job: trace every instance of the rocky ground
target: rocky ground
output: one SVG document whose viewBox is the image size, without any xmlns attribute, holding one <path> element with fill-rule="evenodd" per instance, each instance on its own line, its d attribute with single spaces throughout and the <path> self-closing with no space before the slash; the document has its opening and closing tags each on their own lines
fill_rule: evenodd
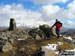
<svg viewBox="0 0 75 56">
<path fill-rule="evenodd" d="M 56 38 L 52 38 L 50 39 L 42 40 L 38 40 L 28 39 L 24 40 L 16 41 L 15 42 L 10 44 L 11 46 L 8 47 L 8 51 L 3 50 L 5 51 L 3 52 L 2 53 L 1 51 L 0 56 L 25 56 L 29 55 L 36 56 L 33 54 L 37 53 L 38 50 L 43 46 L 47 46 L 49 44 L 57 44 L 59 42 L 63 42 L 63 38 L 58 39 Z M 57 46 L 57 50 L 65 50 L 74 49 L 75 47 L 75 46 L 73 46 L 67 42 L 64 41 L 64 44 L 59 46 Z M 65 48 L 65 46 L 66 46 L 66 47 Z M 52 55 L 52 54 L 51 53 L 51 55 Z"/>
<path fill-rule="evenodd" d="M 71 42 L 70 40 L 64 39 L 64 37 L 62 36 L 58 39 L 57 37 L 56 39 L 56 34 L 53 28 L 51 31 L 49 25 L 40 25 L 38 28 L 32 29 L 29 31 L 25 31 L 24 29 L 20 29 L 16 28 L 16 25 L 13 21 L 12 23 L 12 19 L 10 23 L 10 27 L 8 30 L 8 28 L 4 30 L 5 29 L 1 30 L 0 31 L 0 56 L 40 56 L 38 55 L 43 56 L 44 53 L 45 55 L 45 51 L 42 51 L 42 46 L 47 46 L 49 44 L 58 44 L 58 42 L 63 42 L 63 45 L 58 45 L 56 48 L 57 51 L 63 50 L 62 51 L 66 50 L 73 49 L 75 48 L 75 42 Z M 59 55 L 52 53 L 55 52 L 51 50 L 48 52 L 51 52 L 50 55 L 57 56 Z"/>
</svg>

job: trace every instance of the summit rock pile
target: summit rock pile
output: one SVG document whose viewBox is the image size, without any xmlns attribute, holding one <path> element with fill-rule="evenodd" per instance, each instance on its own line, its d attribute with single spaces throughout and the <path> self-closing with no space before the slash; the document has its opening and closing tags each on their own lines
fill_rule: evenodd
<svg viewBox="0 0 75 56">
<path fill-rule="evenodd" d="M 0 31 L 0 43 L 3 43 L 0 45 L 2 47 L 0 48 L 3 52 L 6 52 L 10 50 L 13 48 L 12 46 L 11 43 L 13 43 L 14 41 L 19 41 L 19 40 L 27 40 L 27 39 L 33 39 L 33 38 L 37 40 L 46 39 L 46 38 L 50 38 L 50 36 L 56 36 L 54 29 L 50 30 L 50 28 L 49 25 L 46 25 L 46 24 L 44 25 L 40 25 L 39 28 L 32 29 L 28 31 L 25 31 L 24 29 L 21 29 L 16 27 L 16 21 L 12 18 L 10 19 L 10 25 L 8 29 Z M 8 46 L 10 46 L 8 47 Z M 10 48 L 9 48 L 10 47 Z"/>
<path fill-rule="evenodd" d="M 56 36 L 55 30 L 54 29 L 50 30 L 50 26 L 46 24 L 42 25 L 40 25 L 39 28 L 33 29 L 29 31 L 29 34 L 35 38 L 36 38 L 37 34 L 38 35 L 43 39 L 50 38 L 52 36 Z"/>
</svg>

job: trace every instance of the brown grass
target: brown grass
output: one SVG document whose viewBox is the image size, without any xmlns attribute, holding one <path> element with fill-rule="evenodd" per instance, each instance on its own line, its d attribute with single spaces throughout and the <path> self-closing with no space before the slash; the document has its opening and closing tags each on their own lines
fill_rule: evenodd
<svg viewBox="0 0 75 56">
<path fill-rule="evenodd" d="M 30 54 L 32 52 L 34 53 L 38 48 L 40 48 L 41 46 L 45 46 L 49 44 L 57 44 L 58 42 L 63 42 L 63 38 L 59 38 L 59 39 L 58 38 L 51 38 L 50 40 L 33 41 L 26 44 L 23 43 L 22 44 L 19 44 L 18 42 L 17 43 L 16 42 L 12 45 L 17 48 L 17 49 L 14 50 L 6 53 L 0 53 L 0 56 L 18 56 L 21 53 L 17 50 L 23 47 L 30 46 L 30 47 L 33 47 L 32 50 L 30 50 Z M 64 44 L 59 46 L 57 46 L 57 50 L 69 50 L 69 49 L 74 49 L 75 47 L 70 44 L 66 42 L 64 42 Z M 13 52 L 16 52 L 16 55 L 13 54 Z M 30 49 L 28 49 L 24 51 L 25 52 Z M 58 56 L 58 55 L 55 55 Z M 17 47 L 18 47 L 18 48 Z"/>
<path fill-rule="evenodd" d="M 75 47 L 75 46 L 73 46 L 70 44 L 66 42 L 63 43 L 65 44 L 58 46 L 57 45 L 57 50 L 64 50 L 62 51 L 67 50 L 74 49 Z"/>
</svg>

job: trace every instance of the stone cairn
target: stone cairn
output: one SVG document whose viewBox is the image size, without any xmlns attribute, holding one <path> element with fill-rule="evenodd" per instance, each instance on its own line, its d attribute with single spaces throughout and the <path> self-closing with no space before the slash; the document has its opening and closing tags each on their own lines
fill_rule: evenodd
<svg viewBox="0 0 75 56">
<path fill-rule="evenodd" d="M 11 17 L 10 22 L 9 30 L 16 30 L 16 23 L 14 19 L 12 18 Z"/>
</svg>

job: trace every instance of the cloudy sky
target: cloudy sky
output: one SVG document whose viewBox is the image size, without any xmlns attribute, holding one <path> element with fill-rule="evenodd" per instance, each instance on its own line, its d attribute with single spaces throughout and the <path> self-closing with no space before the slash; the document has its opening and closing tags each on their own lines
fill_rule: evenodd
<svg viewBox="0 0 75 56">
<path fill-rule="evenodd" d="M 63 24 L 64 27 L 71 28 L 75 28 L 75 0 L 0 0 L 0 26 L 9 26 L 9 20 L 10 18 L 14 18 L 16 20 L 17 24 L 17 26 L 25 25 L 26 26 L 38 26 L 42 24 L 47 24 L 51 26 L 54 24 L 55 20 L 55 19 L 59 19 Z"/>
</svg>

